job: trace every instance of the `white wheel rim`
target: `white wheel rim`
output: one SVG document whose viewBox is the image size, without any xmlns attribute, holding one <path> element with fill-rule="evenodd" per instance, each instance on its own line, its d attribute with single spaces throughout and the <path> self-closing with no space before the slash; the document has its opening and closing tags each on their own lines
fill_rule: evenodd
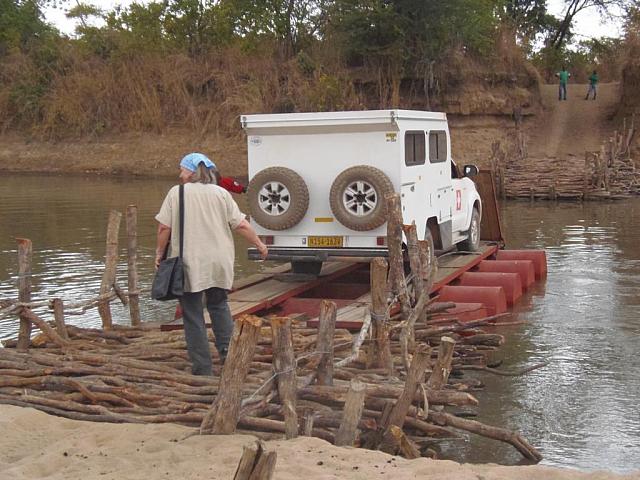
<svg viewBox="0 0 640 480">
<path fill-rule="evenodd" d="M 260 209 L 269 216 L 280 216 L 287 212 L 290 207 L 291 201 L 291 196 L 289 191 L 285 185 L 280 182 L 272 181 L 263 185 L 259 191 L 258 196 L 258 201 Z"/>
<path fill-rule="evenodd" d="M 356 181 L 349 184 L 344 191 L 342 197 L 343 205 L 350 214 L 359 217 L 364 217 L 372 213 L 378 204 L 378 197 L 376 189 L 369 183 L 365 181 Z"/>
</svg>

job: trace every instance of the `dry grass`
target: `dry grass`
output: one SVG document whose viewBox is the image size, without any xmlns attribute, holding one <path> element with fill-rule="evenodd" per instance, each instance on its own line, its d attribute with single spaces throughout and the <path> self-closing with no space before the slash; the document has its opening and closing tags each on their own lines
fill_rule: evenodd
<svg viewBox="0 0 640 480">
<path fill-rule="evenodd" d="M 425 102 L 422 75 L 416 71 L 400 79 L 385 70 L 369 66 L 346 69 L 332 45 L 317 45 L 310 51 L 287 60 L 278 59 L 275 46 L 265 42 L 250 52 L 231 47 L 196 58 L 177 53 L 164 55 L 149 52 L 105 59 L 70 47 L 63 50 L 54 69 L 50 70 L 41 92 L 35 88 L 40 70 L 32 59 L 19 54 L 0 62 L 0 129 L 28 132 L 38 138 L 48 140 L 95 138 L 108 134 L 147 132 L 161 134 L 175 128 L 187 129 L 196 136 L 218 135 L 226 137 L 240 136 L 239 115 L 247 113 L 262 113 L 383 108 L 448 108 L 442 94 L 447 88 L 456 95 L 459 84 L 481 85 L 490 74 L 493 83 L 502 83 L 516 71 L 518 76 L 531 77 L 536 75 L 526 70 L 518 52 L 505 52 L 498 60 L 502 67 L 488 66 L 459 55 L 451 55 L 449 64 L 437 66 L 435 72 L 440 78 L 439 88 L 431 103 Z M 516 82 L 528 89 L 537 81 Z"/>
</svg>

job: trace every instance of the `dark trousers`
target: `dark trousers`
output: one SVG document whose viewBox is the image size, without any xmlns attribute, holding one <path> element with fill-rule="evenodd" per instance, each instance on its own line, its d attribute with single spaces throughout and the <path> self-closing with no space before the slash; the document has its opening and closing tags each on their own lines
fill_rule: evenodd
<svg viewBox="0 0 640 480">
<path fill-rule="evenodd" d="M 560 83 L 559 88 L 559 100 L 567 100 L 567 86 L 566 84 Z"/>
<path fill-rule="evenodd" d="M 204 319 L 202 298 L 204 293 L 206 300 L 206 308 L 211 318 L 212 326 L 215 337 L 215 345 L 222 359 L 226 356 L 233 331 L 233 321 L 227 301 L 227 295 L 225 289 L 211 288 L 200 292 L 185 292 L 179 301 L 182 307 L 185 338 L 187 344 L 188 354 L 192 364 L 192 374 L 197 375 L 212 375 L 212 359 Z"/>
</svg>

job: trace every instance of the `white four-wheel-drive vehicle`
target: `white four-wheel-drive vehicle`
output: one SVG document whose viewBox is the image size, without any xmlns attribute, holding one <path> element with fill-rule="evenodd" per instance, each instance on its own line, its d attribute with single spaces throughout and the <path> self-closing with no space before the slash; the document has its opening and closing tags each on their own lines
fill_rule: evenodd
<svg viewBox="0 0 640 480">
<path fill-rule="evenodd" d="M 415 221 L 420 239 L 432 236 L 436 249 L 449 249 L 454 245 L 463 250 L 477 250 L 480 239 L 481 199 L 470 177 L 479 171 L 474 165 L 466 165 L 461 173 L 452 161 L 450 137 L 445 113 L 403 110 L 244 115 L 241 119 L 248 141 L 248 197 L 252 224 L 269 248 L 269 259 L 292 261 L 293 272 L 318 273 L 323 262 L 332 257 L 351 256 L 387 256 L 385 195 L 394 192 L 401 193 L 404 224 Z M 249 258 L 258 258 L 257 251 L 249 249 Z"/>
</svg>

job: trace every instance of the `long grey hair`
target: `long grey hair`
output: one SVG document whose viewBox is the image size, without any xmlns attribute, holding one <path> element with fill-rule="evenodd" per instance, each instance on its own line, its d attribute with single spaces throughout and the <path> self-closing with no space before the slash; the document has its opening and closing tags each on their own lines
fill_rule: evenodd
<svg viewBox="0 0 640 480">
<path fill-rule="evenodd" d="M 220 181 L 220 175 L 216 167 L 207 168 L 204 164 L 200 163 L 190 179 L 190 183 L 195 183 L 210 184 L 219 185 Z"/>
</svg>

